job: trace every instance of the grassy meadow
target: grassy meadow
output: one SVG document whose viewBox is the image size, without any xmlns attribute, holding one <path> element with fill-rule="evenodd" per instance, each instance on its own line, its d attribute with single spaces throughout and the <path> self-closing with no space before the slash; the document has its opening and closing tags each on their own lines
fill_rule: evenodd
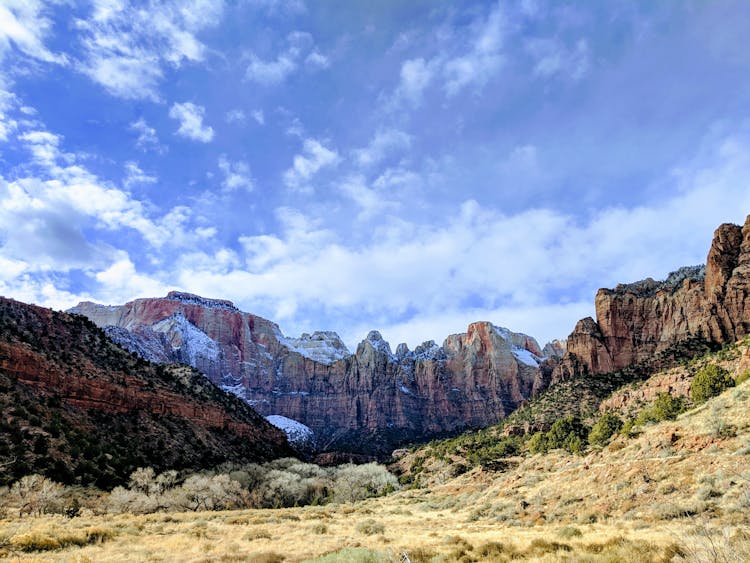
<svg viewBox="0 0 750 563">
<path fill-rule="evenodd" d="M 275 561 L 512 561 L 750 561 L 750 381 L 746 381 L 671 420 L 645 425 L 629 436 L 616 435 L 606 446 L 589 448 L 584 456 L 557 450 L 544 454 L 514 456 L 504 460 L 504 472 L 475 467 L 456 477 L 443 467 L 444 461 L 431 460 L 424 469 L 429 478 L 386 495 L 355 502 L 330 502 L 316 506 L 188 512 L 170 511 L 145 514 L 97 514 L 106 502 L 106 493 L 84 495 L 83 509 L 74 519 L 57 514 L 20 515 L 10 496 L 5 497 L 3 518 L 0 522 L 0 557 L 12 561 L 188 561 Z M 408 453 L 403 464 L 422 450 Z"/>
</svg>

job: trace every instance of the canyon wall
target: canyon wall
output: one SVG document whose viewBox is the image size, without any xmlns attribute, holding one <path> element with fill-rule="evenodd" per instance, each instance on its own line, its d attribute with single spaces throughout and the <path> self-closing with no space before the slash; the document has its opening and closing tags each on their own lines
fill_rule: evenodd
<svg viewBox="0 0 750 563">
<path fill-rule="evenodd" d="M 553 374 L 553 382 L 583 373 L 602 374 L 652 360 L 679 344 L 692 340 L 710 345 L 719 345 L 738 340 L 750 333 L 750 215 L 744 225 L 723 224 L 716 230 L 705 266 L 687 267 L 674 272 L 662 283 L 649 279 L 637 283 L 619 285 L 614 289 L 600 289 L 595 298 L 596 320 L 587 318 L 579 321 L 567 342 L 567 352 Z"/>
<path fill-rule="evenodd" d="M 165 298 L 139 299 L 118 307 L 83 302 L 71 311 L 88 317 L 124 347 L 154 361 L 186 363 L 204 372 L 211 381 L 243 398 L 263 415 L 280 415 L 302 423 L 314 432 L 316 449 L 385 454 L 398 444 L 471 428 L 485 427 L 500 420 L 549 383 L 553 366 L 562 352 L 562 343 L 549 344 L 546 355 L 534 339 L 485 322 L 471 323 L 466 333 L 449 336 L 441 347 L 430 340 L 412 351 L 403 343 L 394 352 L 377 331 L 371 331 L 352 355 L 334 332 L 318 332 L 295 339 L 285 337 L 273 322 L 239 310 L 231 303 L 173 291 Z"/>
</svg>

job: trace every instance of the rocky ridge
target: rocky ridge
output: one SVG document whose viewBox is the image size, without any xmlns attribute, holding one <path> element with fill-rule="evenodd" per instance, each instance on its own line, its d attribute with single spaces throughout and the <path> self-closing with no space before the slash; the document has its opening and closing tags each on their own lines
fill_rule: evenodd
<svg viewBox="0 0 750 563">
<path fill-rule="evenodd" d="M 466 333 L 449 336 L 441 346 L 430 340 L 412 350 L 402 343 L 394 351 L 376 330 L 369 333 L 352 355 L 334 332 L 318 332 L 295 339 L 285 337 L 274 322 L 240 311 L 229 302 L 209 299 L 173 291 L 165 298 L 140 299 L 115 307 L 83 302 L 71 311 L 88 317 L 127 349 L 156 362 L 185 362 L 206 374 L 211 381 L 244 399 L 264 416 L 279 415 L 303 424 L 313 431 L 317 451 L 336 450 L 383 455 L 400 443 L 494 424 L 547 385 L 563 344 L 550 344 L 544 352 L 534 338 L 483 322 L 470 324 Z"/>
<path fill-rule="evenodd" d="M 596 321 L 590 317 L 579 321 L 567 342 L 567 351 L 552 375 L 553 382 L 570 378 L 582 373 L 602 374 L 651 361 L 679 343 L 691 340 L 713 346 L 736 341 L 750 333 L 750 215 L 744 225 L 723 224 L 715 232 L 706 265 L 683 268 L 671 274 L 662 282 L 647 279 L 636 283 L 619 285 L 613 289 L 600 289 L 595 297 Z"/>
<path fill-rule="evenodd" d="M 198 469 L 226 461 L 246 462 L 268 460 L 292 453 L 283 435 L 244 403 L 218 389 L 191 367 L 153 365 L 115 345 L 99 328 L 85 318 L 0 298 L 0 401 L 2 408 L 0 437 L 15 436 L 12 447 L 8 450 L 0 439 L 0 465 L 11 475 L 22 475 L 32 469 L 68 482 L 97 482 L 100 486 L 109 487 L 122 481 L 138 466 L 151 465 L 157 468 Z"/>
</svg>

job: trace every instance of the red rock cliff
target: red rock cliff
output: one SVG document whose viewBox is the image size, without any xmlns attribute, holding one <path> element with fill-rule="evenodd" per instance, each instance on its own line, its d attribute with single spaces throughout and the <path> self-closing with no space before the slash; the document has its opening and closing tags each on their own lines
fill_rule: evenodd
<svg viewBox="0 0 750 563">
<path fill-rule="evenodd" d="M 334 333 L 317 333 L 297 339 L 285 338 L 274 323 L 236 309 L 231 303 L 174 292 L 165 298 L 140 299 L 117 308 L 84 303 L 73 309 L 103 327 L 114 325 L 129 332 L 118 335 L 123 345 L 142 354 L 155 353 L 160 361 L 179 360 L 197 367 L 216 383 L 240 395 L 263 415 L 279 414 L 303 423 L 315 432 L 319 449 L 339 449 L 371 453 L 389 452 L 395 444 L 467 428 L 488 426 L 503 418 L 547 384 L 552 369 L 535 339 L 503 329 L 486 322 L 470 324 L 467 333 L 448 337 L 442 347 L 430 341 L 411 351 L 401 344 L 394 353 L 378 332 L 372 331 L 352 355 L 345 352 Z"/>
<path fill-rule="evenodd" d="M 617 286 L 614 290 L 600 288 L 595 300 L 597 320 L 585 319 L 578 324 L 568 340 L 567 353 L 553 375 L 553 380 L 564 379 L 583 372 L 598 374 L 615 370 L 650 360 L 679 343 L 693 338 L 711 344 L 721 344 L 737 340 L 750 333 L 750 215 L 743 227 L 730 224 L 723 224 L 716 230 L 705 268 L 684 268 L 673 273 L 662 283 L 650 279 L 631 284 Z"/>
</svg>

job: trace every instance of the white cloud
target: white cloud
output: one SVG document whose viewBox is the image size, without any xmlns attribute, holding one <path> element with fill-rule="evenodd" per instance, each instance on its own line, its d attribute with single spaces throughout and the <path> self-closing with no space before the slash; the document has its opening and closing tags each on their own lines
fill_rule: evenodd
<svg viewBox="0 0 750 563">
<path fill-rule="evenodd" d="M 303 153 L 295 156 L 293 160 L 293 165 L 283 174 L 284 182 L 288 187 L 296 189 L 308 189 L 307 182 L 322 168 L 335 165 L 340 161 L 340 157 L 335 150 L 327 148 L 319 140 L 309 138 L 304 140 L 303 147 Z"/>
<path fill-rule="evenodd" d="M 136 147 L 143 151 L 148 151 L 152 150 L 159 153 L 165 152 L 166 148 L 160 143 L 155 129 L 147 124 L 147 123 L 143 117 L 129 124 L 129 130 L 130 130 L 138 134 L 136 142 Z"/>
<path fill-rule="evenodd" d="M 424 91 L 428 86 L 432 80 L 435 74 L 435 64 L 426 62 L 424 58 L 408 59 L 402 64 L 400 72 L 400 82 L 396 92 L 396 99 L 405 99 L 413 105 L 420 105 Z"/>
<path fill-rule="evenodd" d="M 507 30 L 507 21 L 499 3 L 491 11 L 486 20 L 476 23 L 472 31 L 477 34 L 469 53 L 447 60 L 444 66 L 444 72 L 446 80 L 445 89 L 448 96 L 453 96 L 469 85 L 482 86 L 492 78 L 500 68 L 503 62 L 502 48 Z"/>
<path fill-rule="evenodd" d="M 259 125 L 263 125 L 265 124 L 265 120 L 264 113 L 262 110 L 256 110 L 251 113 L 251 114 L 253 118 Z"/>
<path fill-rule="evenodd" d="M 159 99 L 158 87 L 164 76 L 164 66 L 179 67 L 185 62 L 199 62 L 204 60 L 206 48 L 196 36 L 200 31 L 217 24 L 221 18 L 224 4 L 222 0 L 170 0 L 158 3 L 150 3 L 147 8 L 129 1 L 95 0 L 92 16 L 86 20 L 77 20 L 77 26 L 81 31 L 85 57 L 78 65 L 80 70 L 115 96 L 127 99 Z"/>
<path fill-rule="evenodd" d="M 239 109 L 235 109 L 228 111 L 225 115 L 225 120 L 229 123 L 243 123 L 246 118 L 245 112 Z"/>
<path fill-rule="evenodd" d="M 175 288 L 163 284 L 149 276 L 139 273 L 127 253 L 119 251 L 114 262 L 107 268 L 96 273 L 94 277 L 100 285 L 97 292 L 98 300 L 108 303 L 123 303 L 139 297 L 153 297 L 166 295 L 168 291 Z"/>
<path fill-rule="evenodd" d="M 124 164 L 126 174 L 124 184 L 126 188 L 129 188 L 136 185 L 152 184 L 157 182 L 158 179 L 154 176 L 151 176 L 147 174 L 140 168 L 136 162 L 129 161 Z"/>
<path fill-rule="evenodd" d="M 593 298 L 597 288 L 649 277 L 662 278 L 673 268 L 704 262 L 714 228 L 723 221 L 745 222 L 743 211 L 750 210 L 750 138 L 730 138 L 719 144 L 719 148 L 677 170 L 668 179 L 673 195 L 647 207 L 600 209 L 585 220 L 553 209 L 531 209 L 510 216 L 468 200 L 440 224 L 426 225 L 402 217 L 363 240 L 325 228 L 325 221 L 288 208 L 278 211 L 283 225 L 282 233 L 242 237 L 246 266 L 217 273 L 209 267 L 200 270 L 180 268 L 179 279 L 199 292 L 228 296 L 246 309 L 292 326 L 312 318 L 337 319 L 341 324 L 333 327 L 350 336 L 363 327 L 379 328 L 412 346 L 426 339 L 443 339 L 447 333 L 463 330 L 469 321 L 486 320 L 530 333 L 542 340 L 567 336 L 580 316 L 593 313 Z M 364 213 L 381 205 L 361 180 L 353 177 L 345 189 L 356 199 Z M 534 152 L 522 147 L 518 154 Z"/>
<path fill-rule="evenodd" d="M 549 77 L 560 74 L 568 77 L 573 80 L 579 80 L 588 72 L 590 64 L 590 52 L 587 41 L 580 38 L 573 47 L 568 47 L 557 39 L 538 38 L 527 41 L 526 49 L 534 60 L 534 74 L 543 77 Z"/>
<path fill-rule="evenodd" d="M 330 67 L 330 60 L 316 48 L 312 35 L 306 32 L 293 31 L 286 37 L 286 48 L 274 58 L 270 60 L 263 59 L 253 52 L 248 55 L 249 61 L 245 74 L 245 79 L 265 86 L 274 86 L 283 82 L 303 65 L 312 72 Z"/>
<path fill-rule="evenodd" d="M 305 58 L 305 62 L 308 67 L 315 69 L 315 68 L 324 69 L 330 67 L 330 62 L 329 58 L 321 54 L 318 50 L 314 50 Z"/>
<path fill-rule="evenodd" d="M 230 162 L 224 154 L 219 158 L 218 165 L 224 176 L 224 180 L 222 182 L 222 186 L 225 191 L 231 192 L 239 189 L 243 189 L 248 192 L 252 191 L 253 187 L 253 183 L 249 166 L 244 161 Z"/>
<path fill-rule="evenodd" d="M 203 124 L 203 120 L 205 115 L 205 108 L 190 102 L 173 104 L 169 112 L 170 117 L 179 121 L 180 125 L 176 134 L 185 138 L 205 143 L 210 142 L 214 136 L 214 131 L 212 127 Z"/>
<path fill-rule="evenodd" d="M 408 149 L 411 145 L 412 137 L 402 131 L 395 129 L 379 129 L 368 146 L 354 151 L 354 156 L 357 162 L 362 166 L 370 166 L 378 163 L 390 154 L 399 151 Z"/>
<path fill-rule="evenodd" d="M 432 83 L 440 80 L 446 95 L 451 98 L 469 86 L 482 87 L 498 73 L 504 62 L 503 47 L 506 37 L 509 33 L 509 26 L 501 4 L 497 3 L 486 16 L 478 18 L 467 27 L 463 35 L 457 36 L 449 34 L 441 52 L 431 58 L 418 57 L 405 60 L 401 66 L 399 83 L 395 91 L 392 102 L 399 103 L 405 101 L 414 106 L 419 106 L 426 90 Z"/>
<path fill-rule="evenodd" d="M 13 46 L 26 55 L 38 60 L 49 63 L 66 64 L 68 59 L 63 55 L 52 53 L 44 44 L 44 40 L 52 27 L 50 19 L 43 15 L 47 7 L 44 2 L 36 0 L 5 0 L 0 5 L 0 62 L 6 52 Z"/>
<path fill-rule="evenodd" d="M 16 106 L 16 98 L 14 94 L 0 89 L 0 141 L 7 141 L 9 136 L 17 127 L 17 121 L 9 116 L 9 111 Z"/>
<path fill-rule="evenodd" d="M 250 62 L 246 70 L 245 76 L 247 80 L 258 83 L 265 86 L 276 85 L 284 81 L 297 67 L 295 61 L 286 54 L 282 54 L 275 60 L 269 61 L 265 61 L 253 54 L 250 57 Z"/>
<path fill-rule="evenodd" d="M 360 212 L 357 217 L 358 221 L 366 221 L 388 210 L 396 209 L 399 206 L 394 202 L 387 200 L 384 195 L 377 190 L 367 186 L 364 177 L 360 176 L 354 176 L 346 179 L 340 183 L 339 188 L 342 194 L 349 198 L 360 208 Z"/>
</svg>

